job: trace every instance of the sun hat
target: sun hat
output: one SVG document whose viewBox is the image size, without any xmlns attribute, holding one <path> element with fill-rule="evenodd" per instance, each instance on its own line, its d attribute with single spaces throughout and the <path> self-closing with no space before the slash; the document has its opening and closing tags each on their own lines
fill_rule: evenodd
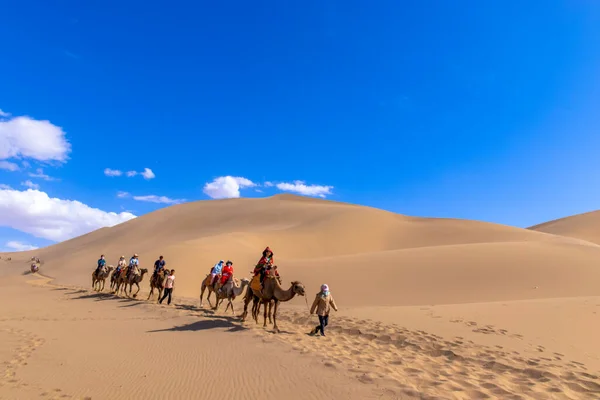
<svg viewBox="0 0 600 400">
<path fill-rule="evenodd" d="M 323 284 L 321 287 L 321 291 L 325 292 L 330 290 L 329 289 L 329 288 L 327 284 Z"/>
</svg>

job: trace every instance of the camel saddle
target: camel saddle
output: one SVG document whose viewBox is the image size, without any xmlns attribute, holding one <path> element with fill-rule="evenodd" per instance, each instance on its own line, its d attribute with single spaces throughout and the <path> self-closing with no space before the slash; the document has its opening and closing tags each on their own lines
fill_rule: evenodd
<svg viewBox="0 0 600 400">
<path fill-rule="evenodd" d="M 250 283 L 250 288 L 255 291 L 260 292 L 262 291 L 262 286 L 260 280 L 260 275 L 257 275 L 253 277 Z"/>
</svg>

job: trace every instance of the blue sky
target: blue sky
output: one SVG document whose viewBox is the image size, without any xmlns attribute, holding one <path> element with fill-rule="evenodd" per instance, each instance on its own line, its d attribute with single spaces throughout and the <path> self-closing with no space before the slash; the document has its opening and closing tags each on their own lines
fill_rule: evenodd
<svg viewBox="0 0 600 400">
<path fill-rule="evenodd" d="M 369 205 L 409 215 L 467 218 L 523 226 L 599 208 L 600 127 L 600 4 L 594 1 L 462 2 L 402 1 L 215 2 L 69 1 L 24 1 L 3 3 L 0 18 L 0 107 L 4 115 L 0 123 L 0 176 L 5 206 L 0 205 L 0 249 L 8 240 L 42 246 L 86 230 L 73 215 L 95 214 L 96 226 L 128 218 L 128 214 L 107 215 L 92 210 L 140 215 L 167 205 L 146 200 L 209 199 L 204 186 L 219 177 L 239 177 L 261 186 L 240 188 L 241 197 L 267 196 L 294 188 L 296 180 L 331 199 Z M 50 198 L 81 202 L 90 208 L 66 212 L 73 202 L 57 203 L 25 190 L 27 180 Z M 221 179 L 213 193 L 236 195 L 235 186 L 223 189 Z M 122 176 L 105 176 L 105 168 L 122 171 Z M 138 174 L 147 168 L 152 171 L 152 180 Z M 139 173 L 127 178 L 127 170 Z"/>
</svg>

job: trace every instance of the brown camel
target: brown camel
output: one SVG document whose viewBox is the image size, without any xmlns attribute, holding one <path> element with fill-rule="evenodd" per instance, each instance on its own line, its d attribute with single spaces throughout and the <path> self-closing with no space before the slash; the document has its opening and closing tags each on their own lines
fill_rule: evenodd
<svg viewBox="0 0 600 400">
<path fill-rule="evenodd" d="M 127 283 L 127 268 L 122 268 L 119 274 L 115 277 L 113 272 L 113 277 L 115 284 L 115 289 L 113 293 L 118 295 L 124 292 L 125 287 Z"/>
<path fill-rule="evenodd" d="M 233 301 L 236 297 L 241 296 L 245 287 L 251 282 L 246 278 L 242 278 L 240 284 L 237 279 L 231 279 L 221 287 L 221 291 L 216 290 L 215 295 L 217 299 L 214 309 L 216 311 L 219 305 L 225 298 L 229 301 L 225 310 L 226 313 L 230 306 L 234 314 L 234 310 Z"/>
<path fill-rule="evenodd" d="M 132 272 L 129 276 L 129 280 L 125 282 L 125 294 L 129 297 L 131 297 L 132 288 L 134 284 L 137 286 L 137 291 L 132 295 L 135 299 L 141 288 L 140 288 L 139 284 L 143 279 L 146 273 L 148 273 L 148 269 L 144 268 L 143 268 L 141 269 L 140 270 L 141 274 L 139 275 L 135 274 Z M 129 285 L 129 293 L 127 293 L 127 285 Z"/>
<path fill-rule="evenodd" d="M 279 332 L 276 320 L 279 302 L 287 302 L 297 295 L 304 296 L 305 294 L 305 290 L 304 286 L 301 282 L 295 281 L 291 282 L 290 288 L 286 290 L 282 288 L 277 279 L 272 275 L 264 277 L 264 289 L 261 291 L 250 285 L 250 288 L 254 296 L 258 298 L 260 302 L 264 304 L 264 323 L 263 327 L 266 327 L 267 314 L 268 304 L 272 301 L 274 301 L 273 319 L 273 328 L 275 332 Z M 245 309 L 242 320 L 244 320 L 247 313 L 247 304 L 245 304 Z"/>
<path fill-rule="evenodd" d="M 117 283 L 120 273 L 125 268 L 122 268 L 121 271 L 117 272 L 116 268 L 111 275 L 110 282 L 110 289 L 113 294 L 114 292 L 114 288 L 116 287 Z"/>
<path fill-rule="evenodd" d="M 98 274 L 97 268 L 92 272 L 92 286 L 94 290 L 102 292 L 104 289 L 105 281 L 108 277 L 115 267 L 112 264 L 107 266 L 103 266 Z M 101 283 L 101 288 L 99 287 Z M 95 287 L 98 286 L 98 289 Z"/>
<path fill-rule="evenodd" d="M 256 323 L 258 323 L 258 314 L 260 311 L 260 307 L 262 303 L 258 297 L 254 295 L 253 291 L 249 289 L 246 293 L 244 300 L 244 311 L 240 316 L 243 323 L 247 315 L 247 308 L 251 300 L 253 302 L 252 311 L 252 316 Z M 272 323 L 271 315 L 274 302 L 273 300 L 268 302 L 268 314 L 269 323 Z M 251 282 L 250 287 L 254 285 L 258 288 L 260 284 L 258 276 L 254 276 Z M 274 275 L 279 283 L 282 284 L 282 280 L 280 275 Z M 275 266 L 271 269 L 276 270 L 278 266 Z M 264 302 L 266 307 L 267 306 L 267 302 Z"/>
<path fill-rule="evenodd" d="M 153 297 L 154 289 L 156 288 L 158 292 L 158 297 L 157 301 L 161 299 L 162 295 L 165 285 L 165 281 L 168 276 L 166 269 L 163 268 L 156 276 L 153 275 L 150 279 L 150 292 L 147 299 L 148 301 L 152 295 Z"/>
<path fill-rule="evenodd" d="M 215 279 L 215 284 L 211 285 L 212 274 L 208 274 L 202 282 L 201 288 L 200 299 L 200 307 L 202 307 L 203 301 L 203 295 L 206 289 L 208 289 L 207 301 L 208 301 L 211 308 L 213 308 L 210 298 L 211 294 L 216 290 L 218 290 L 218 286 L 220 281 L 220 277 L 218 275 Z"/>
</svg>

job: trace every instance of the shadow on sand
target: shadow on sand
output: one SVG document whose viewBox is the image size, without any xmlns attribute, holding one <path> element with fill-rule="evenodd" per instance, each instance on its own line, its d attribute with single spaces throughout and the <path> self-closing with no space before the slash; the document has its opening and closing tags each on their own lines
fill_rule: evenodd
<svg viewBox="0 0 600 400">
<path fill-rule="evenodd" d="M 187 324 L 166 329 L 154 330 L 148 331 L 148 333 L 183 331 L 192 331 L 194 332 L 212 329 L 227 328 L 226 332 L 235 332 L 244 331 L 249 328 L 239 325 L 239 321 L 235 318 L 222 316 L 212 316 L 211 319 L 207 319 Z"/>
</svg>

